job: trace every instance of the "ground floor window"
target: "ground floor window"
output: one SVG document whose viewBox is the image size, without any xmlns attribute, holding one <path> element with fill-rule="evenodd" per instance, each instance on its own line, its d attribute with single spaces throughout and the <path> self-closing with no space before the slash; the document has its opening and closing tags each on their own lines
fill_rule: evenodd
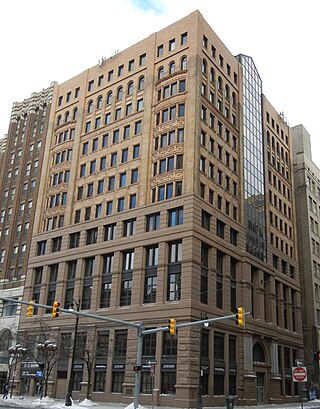
<svg viewBox="0 0 320 409">
<path fill-rule="evenodd" d="M 151 373 L 147 372 L 142 372 L 141 375 L 141 383 L 140 392 L 144 394 L 151 394 L 152 392 L 152 378 Z"/>
<path fill-rule="evenodd" d="M 161 387 L 161 393 L 165 394 L 174 395 L 175 395 L 176 374 L 176 372 L 162 372 Z"/>
<path fill-rule="evenodd" d="M 81 389 L 81 384 L 83 377 L 83 372 L 81 371 L 74 371 L 73 378 L 73 390 L 76 391 L 80 391 Z"/>
<path fill-rule="evenodd" d="M 105 371 L 96 371 L 94 375 L 94 391 L 103 392 L 105 391 L 106 373 Z"/>
<path fill-rule="evenodd" d="M 113 372 L 112 387 L 112 392 L 122 393 L 122 386 L 124 382 L 124 377 L 125 373 L 123 372 Z"/>
<path fill-rule="evenodd" d="M 224 395 L 224 374 L 214 374 L 214 395 L 218 396 L 220 395 Z"/>
</svg>

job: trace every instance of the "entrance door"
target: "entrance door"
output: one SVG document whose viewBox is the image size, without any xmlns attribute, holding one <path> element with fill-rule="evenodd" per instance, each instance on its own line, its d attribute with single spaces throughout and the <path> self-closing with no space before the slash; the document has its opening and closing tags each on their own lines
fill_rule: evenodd
<svg viewBox="0 0 320 409">
<path fill-rule="evenodd" d="M 264 402 L 264 389 L 265 377 L 265 373 L 261 372 L 257 372 L 257 404 L 263 404 Z"/>
</svg>

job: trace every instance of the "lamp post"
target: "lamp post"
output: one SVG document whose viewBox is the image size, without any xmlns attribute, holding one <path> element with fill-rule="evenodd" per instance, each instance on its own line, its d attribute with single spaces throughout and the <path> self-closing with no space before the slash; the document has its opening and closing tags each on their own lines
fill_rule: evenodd
<svg viewBox="0 0 320 409">
<path fill-rule="evenodd" d="M 55 353 L 57 349 L 57 345 L 50 341 L 51 340 L 47 340 L 43 343 L 39 343 L 37 346 L 37 350 L 43 354 L 43 362 L 41 366 L 43 367 L 42 370 L 43 372 L 42 377 L 44 381 L 45 391 L 44 390 L 45 397 L 47 394 L 47 389 L 48 379 L 47 379 L 49 375 L 50 357 L 52 358 Z M 40 399 L 42 399 L 43 395 L 43 388 L 41 388 Z"/>
<path fill-rule="evenodd" d="M 77 337 L 79 319 L 79 315 L 76 315 L 75 331 L 74 334 L 73 345 L 71 361 L 71 368 L 69 380 L 68 385 L 68 389 L 66 397 L 65 406 L 72 406 L 72 393 L 73 387 L 74 371 L 75 351 L 76 351 Z M 76 307 L 76 311 L 79 312 L 80 308 L 80 301 L 79 299 L 77 303 L 74 298 L 72 301 L 73 301 L 69 309 L 74 310 L 73 306 L 75 303 Z"/>
<path fill-rule="evenodd" d="M 19 357 L 25 355 L 27 351 L 27 349 L 22 347 L 20 344 L 16 344 L 13 348 L 13 346 L 8 349 L 8 353 L 11 355 L 12 359 L 11 366 L 10 364 L 9 378 L 11 377 L 11 371 L 13 368 L 12 380 L 9 379 L 10 386 L 10 398 L 12 398 L 13 388 L 14 388 L 15 376 L 17 362 Z"/>
</svg>

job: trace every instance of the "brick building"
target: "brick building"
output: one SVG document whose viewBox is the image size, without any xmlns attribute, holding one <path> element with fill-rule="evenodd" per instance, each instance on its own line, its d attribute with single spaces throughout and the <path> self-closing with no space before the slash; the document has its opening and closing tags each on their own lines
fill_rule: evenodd
<svg viewBox="0 0 320 409">
<path fill-rule="evenodd" d="M 302 324 L 292 176 L 292 153 L 289 127 L 263 95 L 261 79 L 252 58 L 245 55 L 233 56 L 197 11 L 54 88 L 32 239 L 23 298 L 51 306 L 56 299 L 67 309 L 74 301 L 79 301 L 81 311 L 137 322 L 144 321 L 146 328 L 166 326 L 171 317 L 178 323 L 233 314 L 240 304 L 251 313 L 244 328 L 238 328 L 232 319 L 221 321 L 207 328 L 193 327 L 179 329 L 174 337 L 165 332 L 144 337 L 143 360 L 157 360 L 154 377 L 147 365 L 142 366 L 141 403 L 195 408 L 200 392 L 204 406 L 225 405 L 225 396 L 236 395 L 238 405 L 299 400 L 297 385 L 292 382 L 291 369 L 297 358 L 303 357 Z M 95 400 L 132 402 L 137 341 L 135 330 L 122 325 L 108 324 L 80 317 L 77 342 L 102 349 L 94 361 L 90 396 Z M 32 318 L 21 317 L 20 330 L 32 333 L 35 342 L 41 338 L 35 327 L 40 319 L 51 328 L 48 336 L 71 347 L 75 318 L 65 313 L 54 320 L 38 308 Z M 71 362 L 68 355 L 59 353 L 48 392 L 62 399 L 66 394 Z M 88 375 L 81 356 L 76 356 L 73 380 L 73 397 L 85 397 Z M 35 393 L 35 381 L 29 380 L 29 393 Z"/>
</svg>

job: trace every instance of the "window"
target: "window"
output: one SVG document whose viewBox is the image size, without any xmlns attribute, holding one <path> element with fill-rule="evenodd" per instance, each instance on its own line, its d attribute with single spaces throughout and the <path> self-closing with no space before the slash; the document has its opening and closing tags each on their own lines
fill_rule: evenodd
<svg viewBox="0 0 320 409">
<path fill-rule="evenodd" d="M 130 236 L 135 235 L 136 231 L 136 219 L 134 218 L 135 219 L 125 220 L 123 223 L 123 237 L 126 237 Z"/>
<path fill-rule="evenodd" d="M 234 245 L 235 246 L 237 246 L 238 238 L 238 231 L 237 231 L 234 229 L 230 227 L 230 243 Z"/>
<path fill-rule="evenodd" d="M 132 279 L 134 263 L 134 250 L 131 250 L 123 252 L 123 265 L 121 279 L 120 307 L 121 306 L 127 306 L 131 304 L 132 283 Z"/>
<path fill-rule="evenodd" d="M 140 91 L 144 89 L 145 81 L 145 77 L 143 76 L 141 76 L 138 81 L 138 91 Z"/>
<path fill-rule="evenodd" d="M 125 187 L 126 185 L 126 172 L 122 172 L 124 173 L 120 173 L 119 178 L 119 188 Z"/>
<path fill-rule="evenodd" d="M 93 90 L 94 82 L 94 80 L 90 80 L 92 81 L 89 81 L 88 86 L 88 90 L 89 92 Z"/>
<path fill-rule="evenodd" d="M 136 123 L 135 121 L 134 128 L 134 134 L 137 135 L 141 134 L 142 128 L 142 123 L 141 121 L 137 121 Z"/>
<path fill-rule="evenodd" d="M 168 295 L 167 297 L 168 301 L 175 301 L 180 300 L 181 296 L 181 272 L 182 250 L 182 241 L 175 242 L 169 243 L 168 271 Z"/>
<path fill-rule="evenodd" d="M 156 302 L 157 277 L 158 253 L 159 250 L 157 245 L 146 248 L 146 263 L 145 272 L 144 295 L 144 303 L 152 303 Z"/>
<path fill-rule="evenodd" d="M 209 259 L 209 247 L 205 243 L 201 243 L 201 271 L 200 292 L 200 301 L 203 303 L 207 304 L 208 302 L 208 281 Z"/>
<path fill-rule="evenodd" d="M 218 219 L 217 218 L 216 229 L 217 231 L 216 232 L 217 236 L 221 237 L 219 238 L 224 238 L 225 228 L 225 223 Z"/>
<path fill-rule="evenodd" d="M 118 75 L 119 77 L 123 75 L 124 71 L 124 65 L 120 65 L 118 68 Z"/>
<path fill-rule="evenodd" d="M 124 198 L 119 198 L 118 201 L 118 212 L 120 212 L 124 211 Z"/>
<path fill-rule="evenodd" d="M 139 56 L 139 65 L 142 66 L 146 64 L 146 54 L 143 54 Z"/>
<path fill-rule="evenodd" d="M 139 158 L 140 154 L 140 144 L 136 145 L 134 145 L 133 148 L 133 159 Z"/>
<path fill-rule="evenodd" d="M 131 184 L 137 183 L 138 181 L 138 169 L 132 169 L 131 172 Z"/>
<path fill-rule="evenodd" d="M 104 226 L 104 241 L 108 241 L 116 239 L 115 238 L 116 223 L 112 223 L 114 224 L 109 224 Z"/>
<path fill-rule="evenodd" d="M 128 70 L 129 72 L 134 70 L 134 59 L 133 59 L 129 61 L 128 66 Z"/>
<path fill-rule="evenodd" d="M 129 209 L 133 209 L 136 208 L 136 194 L 131 194 L 129 197 Z"/>
<path fill-rule="evenodd" d="M 175 48 L 175 39 L 171 39 L 169 42 L 169 51 L 173 51 Z"/>
<path fill-rule="evenodd" d="M 106 204 L 106 215 L 108 215 L 112 214 L 113 202 L 114 201 L 108 201 Z"/>
<path fill-rule="evenodd" d="M 91 214 L 91 207 L 86 207 L 85 210 L 85 221 L 90 220 Z"/>
<path fill-rule="evenodd" d="M 124 163 L 128 161 L 128 148 L 124 149 L 122 151 L 121 159 L 121 163 Z"/>
<path fill-rule="evenodd" d="M 46 252 L 46 247 L 47 241 L 45 240 L 41 241 L 40 240 L 37 244 L 37 253 L 38 257 L 40 255 L 44 255 Z"/>
<path fill-rule="evenodd" d="M 94 174 L 96 169 L 96 160 L 94 160 L 90 162 L 90 174 Z"/>
<path fill-rule="evenodd" d="M 93 183 L 89 183 L 87 187 L 87 197 L 92 197 L 93 195 Z"/>
<path fill-rule="evenodd" d="M 202 217 L 201 224 L 203 228 L 209 231 L 210 231 L 210 225 L 211 215 L 205 211 L 203 209 L 202 211 Z"/>
<path fill-rule="evenodd" d="M 98 181 L 97 194 L 102 194 L 104 191 L 104 179 Z"/>
<path fill-rule="evenodd" d="M 111 161 L 110 166 L 113 167 L 111 166 L 116 166 L 117 162 L 117 153 L 112 153 L 111 156 Z"/>
<path fill-rule="evenodd" d="M 161 46 L 160 44 L 157 48 L 157 57 L 159 57 L 163 55 L 164 48 L 162 43 Z"/>
<path fill-rule="evenodd" d="M 11 301 L 3 301 L 3 304 L 2 317 L 13 316 L 17 315 L 16 314 L 17 308 L 17 304 Z"/>
<path fill-rule="evenodd" d="M 100 308 L 110 308 L 111 292 L 112 276 L 113 262 L 114 256 L 113 254 L 103 255 L 103 261 L 102 282 L 100 300 Z M 107 352 L 107 348 L 104 352 L 105 353 Z"/>
<path fill-rule="evenodd" d="M 188 33 L 186 32 L 182 34 L 181 35 L 181 45 L 185 45 L 187 42 L 188 37 Z"/>
<path fill-rule="evenodd" d="M 183 207 L 178 207 L 180 208 L 170 209 L 168 212 L 168 227 L 171 227 L 183 224 Z"/>
<path fill-rule="evenodd" d="M 139 99 L 137 101 L 137 111 L 141 111 L 143 108 L 143 98 Z"/>
<path fill-rule="evenodd" d="M 96 228 L 88 229 L 86 232 L 86 245 L 88 245 L 97 243 L 98 230 L 97 226 Z"/>
<path fill-rule="evenodd" d="M 160 213 L 152 213 L 154 214 L 147 215 L 146 218 L 146 232 L 160 229 Z"/>
<path fill-rule="evenodd" d="M 61 251 L 62 240 L 62 236 L 58 236 L 60 237 L 56 237 L 52 239 L 52 252 L 56 252 Z"/>
<path fill-rule="evenodd" d="M 86 165 L 84 162 L 81 166 L 80 164 L 80 177 L 84 177 L 86 174 Z"/>
<path fill-rule="evenodd" d="M 108 191 L 110 191 L 114 190 L 115 184 L 115 176 L 111 176 L 109 177 L 108 186 Z"/>
<path fill-rule="evenodd" d="M 76 233 L 71 233 L 69 236 L 69 247 L 70 249 L 79 247 L 80 239 L 80 232 L 74 232 Z"/>
</svg>

